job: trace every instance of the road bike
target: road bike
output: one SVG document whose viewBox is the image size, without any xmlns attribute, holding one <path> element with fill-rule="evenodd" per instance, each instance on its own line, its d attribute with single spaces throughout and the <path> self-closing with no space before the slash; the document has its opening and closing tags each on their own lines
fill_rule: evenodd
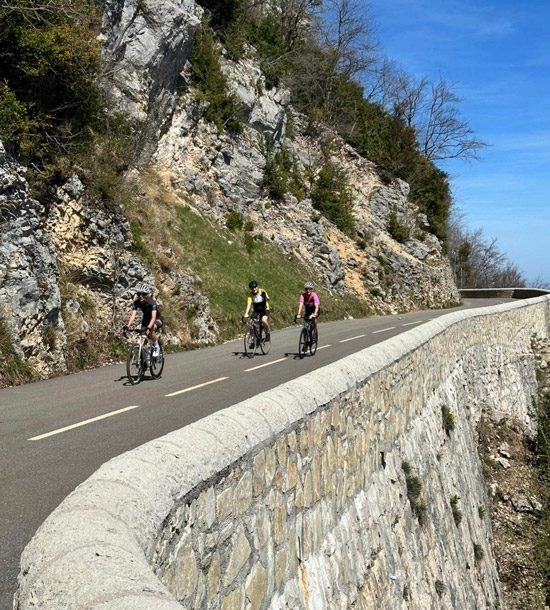
<svg viewBox="0 0 550 610">
<path fill-rule="evenodd" d="M 312 356 L 316 354 L 318 342 L 318 331 L 317 326 L 312 319 L 308 317 L 304 317 L 303 326 L 300 333 L 299 344 L 299 356 L 301 360 L 308 352 Z M 302 317 L 295 316 L 295 322 Z"/>
<path fill-rule="evenodd" d="M 271 339 L 266 337 L 265 332 L 260 319 L 260 314 L 253 313 L 248 320 L 244 338 L 244 352 L 247 357 L 251 358 L 260 353 L 265 354 L 269 353 L 271 346 Z"/>
<path fill-rule="evenodd" d="M 148 368 L 152 378 L 157 379 L 161 376 L 164 366 L 165 359 L 162 345 L 159 340 L 159 347 L 157 356 L 153 356 L 153 347 L 144 331 L 136 329 L 128 329 L 123 332 L 123 334 L 130 344 L 128 350 L 126 368 L 128 380 L 133 385 L 140 383 L 144 377 Z M 135 334 L 135 339 L 128 336 L 128 333 Z"/>
</svg>

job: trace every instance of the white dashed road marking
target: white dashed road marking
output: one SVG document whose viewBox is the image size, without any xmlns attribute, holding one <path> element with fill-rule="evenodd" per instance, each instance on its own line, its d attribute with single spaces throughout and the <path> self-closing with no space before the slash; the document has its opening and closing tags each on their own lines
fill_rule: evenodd
<svg viewBox="0 0 550 610">
<path fill-rule="evenodd" d="M 285 357 L 277 360 L 262 364 L 251 368 L 245 369 L 244 373 L 245 372 L 248 372 L 256 370 L 288 359 Z"/>
<path fill-rule="evenodd" d="M 198 389 L 202 387 L 228 379 L 228 377 L 221 377 L 216 379 L 200 384 L 193 386 L 165 395 L 165 397 L 172 397 L 178 395 Z"/>
<path fill-rule="evenodd" d="M 375 331 L 372 332 L 372 334 L 376 334 L 384 332 L 395 329 L 397 327 L 387 327 L 389 328 L 382 329 Z"/>
<path fill-rule="evenodd" d="M 402 324 L 403 327 L 417 324 L 422 323 L 422 321 L 415 321 L 417 322 L 413 322 Z"/>
<path fill-rule="evenodd" d="M 343 343 L 357 339 L 362 338 L 366 336 L 365 334 L 361 334 L 361 335 L 356 336 L 342 340 L 339 341 L 339 343 Z"/>
<path fill-rule="evenodd" d="M 73 429 L 98 421 L 114 416 L 133 409 L 139 408 L 139 405 L 133 405 L 92 418 L 49 432 L 27 439 L 30 441 L 40 440 L 45 438 L 59 434 L 67 431 Z"/>
</svg>

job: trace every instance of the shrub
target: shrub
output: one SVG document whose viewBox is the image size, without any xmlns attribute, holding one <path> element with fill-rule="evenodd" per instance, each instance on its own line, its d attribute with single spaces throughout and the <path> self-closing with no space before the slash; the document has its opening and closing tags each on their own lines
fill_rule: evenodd
<svg viewBox="0 0 550 610">
<path fill-rule="evenodd" d="M 450 497 L 450 501 L 452 512 L 453 518 L 456 526 L 458 527 L 461 521 L 463 516 L 462 511 L 458 507 L 458 502 L 461 498 L 456 494 Z"/>
<path fill-rule="evenodd" d="M 420 498 L 422 486 L 420 479 L 412 473 L 412 470 L 408 462 L 402 462 L 402 468 L 405 476 L 407 492 L 407 496 L 411 505 L 413 512 L 417 517 L 420 525 L 424 525 L 425 524 L 427 509 L 426 505 Z"/>
<path fill-rule="evenodd" d="M 474 543 L 473 548 L 474 556 L 474 560 L 477 565 L 483 558 L 484 556 L 484 551 L 483 547 L 479 544 L 478 543 Z"/>
<path fill-rule="evenodd" d="M 303 186 L 304 180 L 297 163 L 293 156 L 284 147 L 274 153 L 273 146 L 273 142 L 266 138 L 265 145 L 266 165 L 264 169 L 264 174 L 260 184 L 261 188 L 265 189 L 270 197 L 277 201 L 281 201 L 286 193 L 290 193 L 300 200 L 304 198 Z"/>
<path fill-rule="evenodd" d="M 352 212 L 353 208 L 353 200 L 346 174 L 332 163 L 327 161 L 321 168 L 312 189 L 311 196 L 313 207 L 319 211 L 342 231 L 348 234 L 352 233 L 354 226 L 354 220 Z"/>
<path fill-rule="evenodd" d="M 448 435 L 455 427 L 455 418 L 454 413 L 445 405 L 441 406 L 442 416 L 442 421 L 444 430 Z"/>
<path fill-rule="evenodd" d="M 4 82 L 0 90 L 0 136 L 13 144 L 24 161 L 44 164 L 59 153 L 66 154 L 83 141 L 89 139 L 91 131 L 97 128 L 105 114 L 101 102 L 101 95 L 96 78 L 100 69 L 100 47 L 97 38 L 97 29 L 100 23 L 100 13 L 93 0 L 78 0 L 68 3 L 63 0 L 53 0 L 43 5 L 32 3 L 27 0 L 14 0 L 0 7 L 0 62 Z M 27 138 L 27 133 L 32 127 L 32 138 Z M 7 122 L 10 116 L 14 121 L 10 126 Z"/>
<path fill-rule="evenodd" d="M 241 117 L 242 111 L 235 97 L 228 93 L 227 80 L 221 71 L 220 60 L 220 55 L 211 30 L 207 25 L 203 24 L 197 31 L 194 38 L 192 51 L 190 57 L 191 70 L 196 84 L 203 97 L 209 104 L 204 117 L 215 124 L 220 131 L 225 129 L 233 133 L 241 133 L 243 126 Z"/>
<path fill-rule="evenodd" d="M 234 210 L 229 213 L 227 218 L 226 223 L 227 228 L 233 231 L 243 229 L 244 220 L 243 215 L 238 211 Z"/>
<path fill-rule="evenodd" d="M 400 243 L 406 242 L 409 238 L 409 230 L 407 226 L 403 224 L 398 221 L 396 212 L 392 211 L 390 215 L 388 227 L 388 231 L 393 238 Z"/>
</svg>

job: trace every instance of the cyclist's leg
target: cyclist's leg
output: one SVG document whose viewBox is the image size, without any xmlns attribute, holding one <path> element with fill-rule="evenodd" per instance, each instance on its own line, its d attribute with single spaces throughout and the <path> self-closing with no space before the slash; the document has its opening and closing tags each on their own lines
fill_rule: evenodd
<svg viewBox="0 0 550 610">
<path fill-rule="evenodd" d="M 267 311 L 262 315 L 261 319 L 262 325 L 264 329 L 266 337 L 267 338 L 269 338 L 270 331 L 269 324 L 269 311 Z"/>
</svg>

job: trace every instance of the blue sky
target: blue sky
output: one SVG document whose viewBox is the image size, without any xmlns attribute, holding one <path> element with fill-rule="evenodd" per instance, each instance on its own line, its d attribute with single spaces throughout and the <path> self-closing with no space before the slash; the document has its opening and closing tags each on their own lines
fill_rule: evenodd
<svg viewBox="0 0 550 610">
<path fill-rule="evenodd" d="M 385 54 L 413 76 L 436 82 L 442 77 L 462 99 L 459 108 L 462 117 L 474 131 L 476 137 L 489 145 L 480 152 L 481 161 L 453 161 L 439 166 L 449 173 L 456 205 L 462 210 L 466 227 L 473 229 L 481 228 L 486 238 L 497 238 L 499 248 L 531 282 L 538 278 L 550 284 L 550 33 L 550 0 L 369 0 L 370 13 L 375 22 L 377 37 Z"/>
</svg>

